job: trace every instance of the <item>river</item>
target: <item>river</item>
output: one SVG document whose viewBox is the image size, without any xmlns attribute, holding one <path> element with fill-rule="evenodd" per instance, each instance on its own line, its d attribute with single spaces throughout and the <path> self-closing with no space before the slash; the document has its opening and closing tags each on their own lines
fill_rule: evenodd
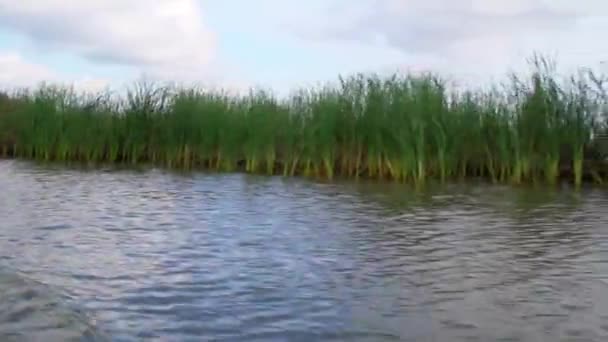
<svg viewBox="0 0 608 342">
<path fill-rule="evenodd" d="M 423 193 L 402 185 L 367 182 L 314 182 L 310 180 L 237 174 L 177 173 L 154 170 L 81 169 L 0 160 L 0 341 L 46 340 L 141 341 L 608 341 L 608 191 L 596 188 L 581 189 L 501 186 L 478 183 L 431 187 Z"/>
</svg>

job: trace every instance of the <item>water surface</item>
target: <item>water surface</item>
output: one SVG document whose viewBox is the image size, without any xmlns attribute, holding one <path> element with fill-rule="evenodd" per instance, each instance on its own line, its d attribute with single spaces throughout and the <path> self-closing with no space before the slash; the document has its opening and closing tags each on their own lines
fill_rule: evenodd
<svg viewBox="0 0 608 342">
<path fill-rule="evenodd" d="M 604 190 L 535 189 L 475 184 L 446 186 L 419 193 L 407 187 L 392 184 L 318 183 L 304 180 L 230 174 L 175 174 L 159 171 L 80 170 L 0 160 L 0 339 L 17 341 L 31 338 L 127 341 L 485 341 L 608 341 L 608 193 Z"/>
</svg>

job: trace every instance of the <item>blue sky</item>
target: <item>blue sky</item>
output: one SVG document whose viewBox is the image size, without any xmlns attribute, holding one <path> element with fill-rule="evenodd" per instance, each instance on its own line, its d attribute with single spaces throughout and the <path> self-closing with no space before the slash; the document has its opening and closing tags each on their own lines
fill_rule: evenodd
<svg viewBox="0 0 608 342">
<path fill-rule="evenodd" d="M 0 0 L 0 87 L 29 86 L 41 81 L 69 83 L 89 89 L 123 85 L 144 75 L 154 79 L 207 84 L 237 89 L 258 86 L 269 87 L 281 92 L 297 87 L 336 79 L 337 75 L 358 72 L 388 72 L 398 70 L 432 70 L 455 79 L 473 82 L 505 74 L 506 70 L 521 68 L 534 51 L 555 57 L 560 66 L 567 69 L 580 66 L 602 68 L 601 61 L 608 60 L 608 47 L 603 43 L 608 27 L 608 2 L 604 0 L 429 0 L 180 0 Z"/>
</svg>

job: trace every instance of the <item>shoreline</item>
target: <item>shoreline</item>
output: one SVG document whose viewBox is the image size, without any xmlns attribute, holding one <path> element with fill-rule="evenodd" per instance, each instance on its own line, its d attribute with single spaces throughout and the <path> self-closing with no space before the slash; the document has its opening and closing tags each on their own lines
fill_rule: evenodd
<svg viewBox="0 0 608 342">
<path fill-rule="evenodd" d="M 450 89 L 441 78 L 433 74 L 380 76 L 359 74 L 340 79 L 337 84 L 296 91 L 286 99 L 279 99 L 264 91 L 256 91 L 240 96 L 194 88 L 164 87 L 152 84 L 138 84 L 118 99 L 109 93 L 79 94 L 68 88 L 45 86 L 8 95 L 0 93 L 0 156 L 49 161 L 105 162 L 135 164 L 148 163 L 173 169 L 193 169 L 321 178 L 329 180 L 336 178 L 390 180 L 421 185 L 433 179 L 442 181 L 484 177 L 493 182 L 514 184 L 571 181 L 578 187 L 584 182 L 601 183 L 608 181 L 608 88 L 608 79 L 585 70 L 562 78 L 554 74 L 544 59 L 533 61 L 533 72 L 525 77 L 513 75 L 511 82 L 498 88 L 465 90 Z"/>
<path fill-rule="evenodd" d="M 481 181 L 490 184 L 516 186 L 551 185 L 568 184 L 575 185 L 573 168 L 569 165 L 560 165 L 558 176 L 553 182 L 546 182 L 542 174 L 515 183 L 510 179 L 493 179 L 487 172 L 480 174 L 468 173 L 464 177 L 460 176 L 448 177 L 444 179 L 432 174 L 425 176 L 424 181 L 418 182 L 413 176 L 408 179 L 392 178 L 388 173 L 383 177 L 371 177 L 362 170 L 358 177 L 347 175 L 334 171 L 332 178 L 328 178 L 322 168 L 316 173 L 313 168 L 308 175 L 301 169 L 292 174 L 282 172 L 284 164 L 279 161 L 275 161 L 274 172 L 270 173 L 266 170 L 248 171 L 246 167 L 247 163 L 245 159 L 237 161 L 237 166 L 229 169 L 219 169 L 194 163 L 190 163 L 188 167 L 177 164 L 169 166 L 162 163 L 143 160 L 135 163 L 123 160 L 117 161 L 85 161 L 76 159 L 70 160 L 61 160 L 53 159 L 45 160 L 33 158 L 14 157 L 10 156 L 0 156 L 0 160 L 32 162 L 37 164 L 84 168 L 88 170 L 99 171 L 106 169 L 129 170 L 140 170 L 158 169 L 170 172 L 198 172 L 203 173 L 210 172 L 214 174 L 238 174 L 310 179 L 317 181 L 366 181 L 402 184 L 419 187 L 427 184 L 448 184 L 475 181 Z M 608 161 L 585 160 L 583 168 L 582 185 L 602 186 L 608 183 Z"/>
</svg>

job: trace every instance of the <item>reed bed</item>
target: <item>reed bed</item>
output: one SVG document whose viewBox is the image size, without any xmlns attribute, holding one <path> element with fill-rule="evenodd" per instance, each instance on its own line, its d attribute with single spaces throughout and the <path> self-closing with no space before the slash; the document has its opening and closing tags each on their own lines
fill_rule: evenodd
<svg viewBox="0 0 608 342">
<path fill-rule="evenodd" d="M 282 100 L 264 91 L 252 91 L 246 95 L 230 95 L 225 92 L 138 83 L 119 99 L 107 93 L 79 94 L 68 88 L 45 86 L 0 96 L 0 152 L 1 156 L 51 161 L 73 161 L 97 163 L 151 163 L 177 169 L 203 169 L 325 178 L 343 177 L 356 179 L 361 177 L 412 183 L 422 185 L 429 180 L 448 181 L 482 177 L 495 182 L 519 184 L 529 182 L 545 182 L 553 185 L 564 178 L 579 186 L 587 176 L 599 183 L 607 176 L 601 168 L 607 152 L 602 137 L 606 130 L 607 101 L 604 80 L 588 70 L 560 78 L 546 60 L 535 58 L 532 62 L 532 72 L 523 79 L 513 74 L 506 83 L 498 84 L 489 89 L 457 90 L 435 74 L 378 76 L 374 74 L 358 74 L 339 79 L 337 83 L 312 89 L 300 89 Z"/>
</svg>

